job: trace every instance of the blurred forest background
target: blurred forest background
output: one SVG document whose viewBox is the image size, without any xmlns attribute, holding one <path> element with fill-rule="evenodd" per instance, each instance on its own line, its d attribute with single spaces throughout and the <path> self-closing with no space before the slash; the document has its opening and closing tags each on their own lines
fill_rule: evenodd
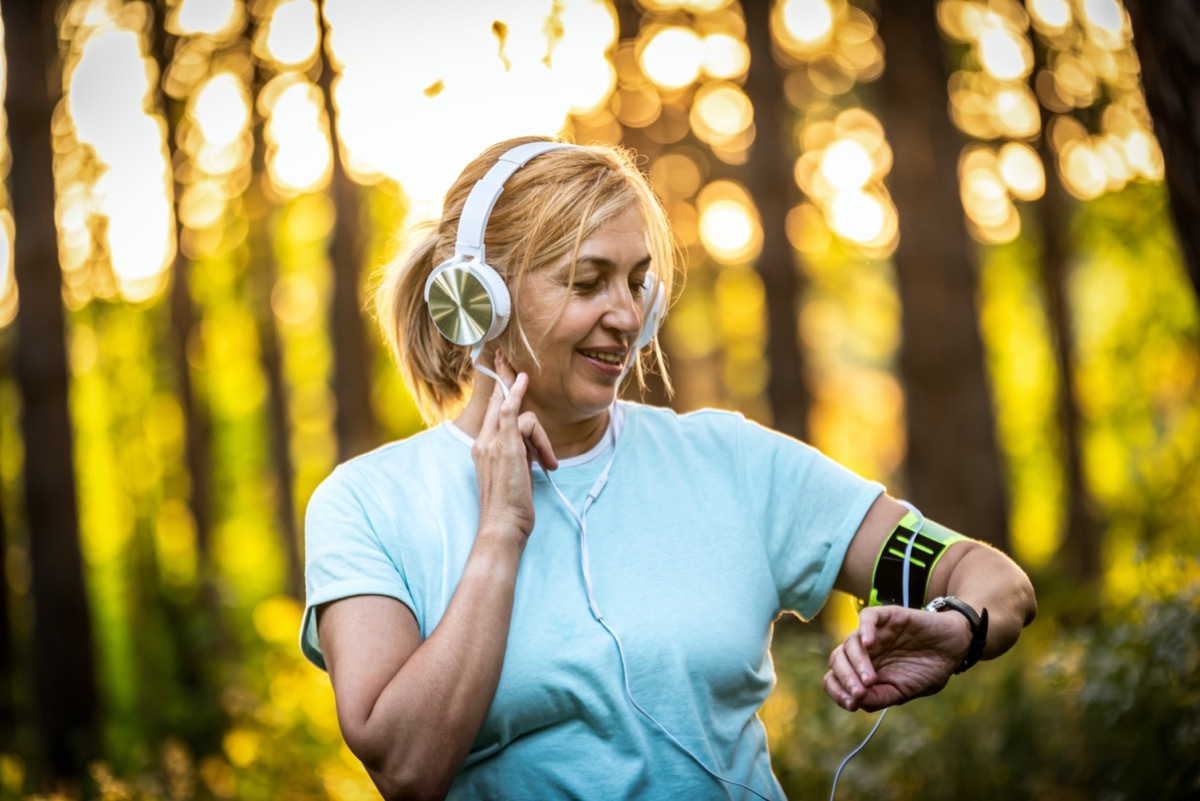
<svg viewBox="0 0 1200 801">
<path fill-rule="evenodd" d="M 403 231 L 437 211 L 457 169 L 494 140 L 529 132 L 624 144 L 638 151 L 675 224 L 689 273 L 662 334 L 678 393 L 648 402 L 731 408 L 804 439 L 943 522 L 1009 550 L 1034 576 L 1042 613 L 1011 655 L 954 680 L 943 694 L 897 710 L 838 784 L 839 799 L 1179 799 L 1200 797 L 1200 316 L 1200 133 L 1200 11 L 1180 0 L 640 0 L 389 2 L 385 0 L 0 0 L 5 56 L 0 220 L 0 799 L 353 799 L 378 797 L 340 737 L 327 677 L 302 661 L 296 644 L 303 594 L 301 521 L 308 495 L 336 463 L 422 425 L 364 310 L 379 269 L 404 245 Z M 825 797 L 838 762 L 865 736 L 871 718 L 839 711 L 819 692 L 828 646 L 854 619 L 850 603 L 836 597 L 815 625 L 780 622 L 774 646 L 780 685 L 763 711 L 781 779 L 792 798 Z"/>
</svg>

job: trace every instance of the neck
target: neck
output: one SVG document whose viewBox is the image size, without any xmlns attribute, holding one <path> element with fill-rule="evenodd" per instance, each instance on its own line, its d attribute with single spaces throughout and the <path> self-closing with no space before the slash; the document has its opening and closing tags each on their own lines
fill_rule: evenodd
<svg viewBox="0 0 1200 801">
<path fill-rule="evenodd" d="M 606 432 L 610 416 L 608 409 L 582 420 L 565 419 L 531 404 L 526 400 L 521 411 L 533 411 L 548 436 L 555 456 L 561 460 L 585 453 L 598 444 Z M 494 389 L 495 380 L 477 373 L 474 389 L 466 407 L 453 422 L 461 431 L 476 439 L 480 434 L 490 398 Z"/>
</svg>

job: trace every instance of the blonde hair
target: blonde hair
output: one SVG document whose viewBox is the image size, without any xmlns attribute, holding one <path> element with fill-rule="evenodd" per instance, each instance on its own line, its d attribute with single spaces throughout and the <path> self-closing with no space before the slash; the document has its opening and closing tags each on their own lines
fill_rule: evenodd
<svg viewBox="0 0 1200 801">
<path fill-rule="evenodd" d="M 502 275 L 514 300 L 511 320 L 500 341 L 512 344 L 517 337 L 536 360 L 536 350 L 527 339 L 515 301 L 524 276 L 571 253 L 573 261 L 582 242 L 597 229 L 630 208 L 637 209 L 645 225 L 652 272 L 662 284 L 666 297 L 671 298 L 678 263 L 666 214 L 629 152 L 616 146 L 591 145 L 554 150 L 540 155 L 512 174 L 492 211 L 484 239 L 487 262 Z M 453 257 L 459 221 L 470 191 L 505 152 L 524 143 L 552 140 L 546 137 L 522 137 L 495 144 L 469 163 L 445 195 L 441 219 L 413 232 L 417 242 L 408 253 L 389 265 L 376 292 L 376 317 L 423 419 L 430 424 L 455 416 L 468 399 L 475 372 L 468 347 L 456 345 L 443 337 L 435 327 L 424 299 L 424 284 L 437 265 Z M 669 393 L 670 383 L 657 338 L 637 359 L 635 375 L 642 390 L 647 370 L 658 370 Z"/>
</svg>

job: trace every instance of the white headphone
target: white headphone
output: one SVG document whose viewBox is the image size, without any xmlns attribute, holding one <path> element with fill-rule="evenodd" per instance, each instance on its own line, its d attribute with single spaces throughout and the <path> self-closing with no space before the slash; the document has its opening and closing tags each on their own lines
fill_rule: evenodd
<svg viewBox="0 0 1200 801">
<path fill-rule="evenodd" d="M 472 360 L 476 359 L 484 344 L 502 334 L 511 316 L 511 299 L 503 278 L 484 258 L 484 238 L 489 218 L 507 180 L 521 167 L 538 155 L 553 150 L 578 147 L 566 143 L 539 141 L 518 146 L 501 155 L 495 165 L 472 188 L 461 214 L 454 256 L 435 268 L 425 283 L 424 297 L 434 324 L 444 337 L 454 343 L 472 348 Z M 649 272 L 643 285 L 643 322 L 635 350 L 640 350 L 654 339 L 666 311 L 666 297 L 661 282 Z"/>
</svg>

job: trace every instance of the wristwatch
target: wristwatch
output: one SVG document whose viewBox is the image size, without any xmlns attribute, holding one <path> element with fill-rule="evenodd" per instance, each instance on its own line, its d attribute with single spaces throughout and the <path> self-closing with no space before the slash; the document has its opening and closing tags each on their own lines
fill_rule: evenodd
<svg viewBox="0 0 1200 801">
<path fill-rule="evenodd" d="M 972 639 L 966 655 L 959 667 L 955 670 L 955 674 L 963 673 L 980 660 L 986 645 L 988 628 L 988 614 L 985 607 L 979 614 L 969 605 L 963 601 L 953 596 L 943 596 L 933 599 L 925 608 L 929 611 L 941 612 L 948 610 L 952 610 L 961 614 L 967 618 L 972 635 Z"/>
</svg>

